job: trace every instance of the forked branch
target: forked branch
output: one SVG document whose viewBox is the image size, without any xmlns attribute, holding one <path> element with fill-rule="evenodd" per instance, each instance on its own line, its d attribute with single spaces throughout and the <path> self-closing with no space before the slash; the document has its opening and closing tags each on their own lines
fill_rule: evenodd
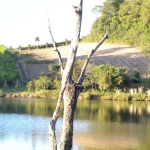
<svg viewBox="0 0 150 150">
<path fill-rule="evenodd" d="M 81 29 L 82 15 L 82 8 L 83 0 L 80 0 L 79 5 L 77 6 L 73 6 L 74 11 L 76 15 L 76 23 L 75 34 L 71 42 L 71 46 L 69 52 L 68 59 L 67 57 L 67 62 L 65 68 L 64 75 L 62 79 L 62 82 L 65 82 L 67 76 L 70 83 L 72 82 L 72 72 L 75 60 L 78 47 L 80 36 Z"/>
<path fill-rule="evenodd" d="M 56 108 L 53 114 L 51 122 L 49 124 L 49 138 L 51 146 L 50 146 L 52 150 L 57 150 L 57 143 L 55 131 L 56 122 L 58 118 L 59 112 L 61 106 L 61 102 L 63 98 L 63 95 L 65 87 L 62 86 L 61 90 L 60 91 L 57 103 Z M 55 41 L 54 40 L 51 29 L 50 25 L 50 21 L 48 16 L 48 20 L 49 26 L 48 25 L 49 31 L 53 45 L 54 49 L 54 51 L 56 51 L 58 56 L 59 64 L 61 70 L 61 74 L 63 74 L 64 69 L 63 66 L 63 62 L 61 56 L 61 55 L 58 49 Z"/>
<path fill-rule="evenodd" d="M 48 16 L 48 20 L 49 26 L 48 27 L 51 38 L 54 49 L 54 51 L 56 51 L 58 56 L 59 64 L 59 65 L 61 69 L 61 74 L 63 74 L 63 70 L 64 70 L 63 66 L 63 62 L 61 56 L 61 55 L 58 49 L 55 41 L 54 40 L 53 35 L 51 30 L 49 17 Z"/>
<path fill-rule="evenodd" d="M 57 150 L 57 144 L 55 132 L 55 128 L 56 122 L 58 117 L 61 104 L 62 98 L 63 100 L 63 96 L 65 89 L 65 88 L 68 82 L 70 82 L 69 78 L 70 79 L 71 79 L 70 77 L 72 70 L 76 55 L 77 50 L 80 37 L 81 22 L 82 18 L 82 1 L 84 0 L 80 0 L 79 6 L 77 8 L 79 9 L 75 9 L 76 17 L 76 32 L 74 37 L 71 43 L 71 47 L 69 55 L 67 61 L 65 69 L 63 70 L 62 60 L 59 54 L 60 54 L 57 48 L 53 38 L 50 26 L 50 20 L 49 23 L 49 30 L 53 43 L 53 45 L 58 54 L 59 58 L 59 61 L 62 72 L 62 79 L 61 88 L 55 111 L 54 111 L 52 119 L 50 123 L 49 124 L 49 137 L 51 145 L 51 149 L 53 150 Z"/>
<path fill-rule="evenodd" d="M 56 107 L 52 117 L 51 123 L 50 121 L 49 126 L 49 138 L 51 146 L 51 149 L 53 150 L 57 150 L 57 142 L 56 138 L 55 129 L 56 123 L 58 118 L 61 105 L 62 100 L 63 98 L 63 94 L 65 89 L 65 85 L 64 84 L 61 88 L 58 99 Z"/>
<path fill-rule="evenodd" d="M 78 85 L 82 85 L 82 83 L 85 77 L 85 74 L 87 66 L 92 56 L 97 50 L 100 46 L 101 44 L 102 46 L 102 44 L 108 37 L 108 36 L 106 33 L 103 38 L 101 40 L 96 46 L 94 49 L 92 49 L 87 58 L 82 68 L 79 79 L 78 80 Z"/>
</svg>

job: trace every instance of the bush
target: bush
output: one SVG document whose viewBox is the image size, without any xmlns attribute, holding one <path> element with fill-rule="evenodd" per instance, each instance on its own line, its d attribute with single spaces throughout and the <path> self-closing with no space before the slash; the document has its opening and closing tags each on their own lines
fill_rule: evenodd
<svg viewBox="0 0 150 150">
<path fill-rule="evenodd" d="M 132 94 L 131 99 L 133 101 L 137 101 L 146 100 L 146 96 L 147 95 L 138 93 L 133 95 Z"/>
<path fill-rule="evenodd" d="M 48 98 L 52 97 L 51 91 L 49 90 L 38 90 L 40 91 L 36 92 L 36 95 L 40 95 L 39 96 L 44 98 Z"/>
<path fill-rule="evenodd" d="M 89 92 L 85 92 L 80 94 L 80 99 L 87 100 L 91 99 L 90 98 L 90 96 Z"/>
<path fill-rule="evenodd" d="M 124 100 L 122 101 L 130 100 L 129 94 L 125 93 L 120 93 L 119 95 L 115 93 L 113 96 L 113 100 Z"/>
<path fill-rule="evenodd" d="M 60 90 L 61 86 L 61 81 L 57 80 L 54 80 L 53 83 L 53 88 L 59 90 Z"/>
<path fill-rule="evenodd" d="M 90 75 L 90 79 L 95 81 L 99 84 L 99 88 L 100 90 L 105 92 L 107 91 L 111 91 L 115 89 L 123 89 L 123 88 L 128 86 L 129 81 L 128 70 L 124 67 L 115 67 L 109 64 L 103 65 L 105 64 L 101 65 L 93 67 L 93 68 Z"/>
<path fill-rule="evenodd" d="M 40 90 L 36 92 L 36 95 L 40 96 L 38 97 L 49 98 L 54 98 L 54 99 L 58 98 L 59 92 L 58 90 Z"/>
<path fill-rule="evenodd" d="M 54 89 L 53 88 L 53 83 L 51 77 L 46 76 L 44 75 L 40 75 L 38 79 L 36 80 L 35 80 L 28 82 L 27 87 L 28 91 L 31 92 L 42 90 Z"/>
<path fill-rule="evenodd" d="M 28 92 L 34 92 L 35 90 L 35 85 L 34 81 L 31 81 L 27 83 L 27 86 Z"/>
<path fill-rule="evenodd" d="M 101 93 L 100 95 L 100 99 L 103 100 L 112 100 L 113 98 L 113 93 Z"/>
</svg>

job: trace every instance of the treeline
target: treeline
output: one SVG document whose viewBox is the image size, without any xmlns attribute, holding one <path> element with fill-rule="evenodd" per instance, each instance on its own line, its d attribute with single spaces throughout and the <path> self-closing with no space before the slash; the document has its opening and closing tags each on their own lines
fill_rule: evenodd
<svg viewBox="0 0 150 150">
<path fill-rule="evenodd" d="M 10 49 L 14 50 L 18 49 L 19 50 L 28 50 L 41 49 L 52 48 L 53 46 L 53 44 L 45 43 L 46 44 L 38 45 L 32 45 L 28 44 L 28 46 L 24 47 L 21 46 L 21 45 L 16 48 L 14 48 L 10 47 Z M 56 43 L 56 47 L 57 46 L 60 47 L 58 46 L 63 46 L 67 45 L 71 43 L 72 42 L 67 40 L 63 42 L 60 42 Z"/>
<path fill-rule="evenodd" d="M 101 12 L 101 16 L 93 23 L 90 34 L 85 37 L 83 37 L 82 41 L 92 42 L 99 41 L 104 34 L 108 33 L 109 37 L 108 41 L 110 42 L 123 44 L 132 45 L 140 48 L 143 52 L 145 54 L 150 57 L 150 0 L 106 0 L 102 8 L 100 7 L 102 9 L 96 9 L 99 6 L 95 7 L 95 12 L 96 11 L 100 11 Z"/>
<path fill-rule="evenodd" d="M 6 46 L 0 45 L 0 87 L 8 87 L 10 84 L 10 86 L 15 84 L 16 83 L 16 79 L 19 79 L 19 74 L 14 62 L 13 55 L 14 54 L 5 47 Z"/>
</svg>

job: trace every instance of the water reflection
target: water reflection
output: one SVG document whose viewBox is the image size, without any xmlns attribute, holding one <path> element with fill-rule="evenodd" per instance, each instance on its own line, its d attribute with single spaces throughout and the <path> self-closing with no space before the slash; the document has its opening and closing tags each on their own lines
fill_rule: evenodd
<svg viewBox="0 0 150 150">
<path fill-rule="evenodd" d="M 85 150 L 92 149 L 119 149 L 117 150 L 126 149 L 150 149 L 150 137 L 149 133 L 150 127 L 150 102 L 139 102 L 117 101 L 83 101 L 79 100 L 78 103 L 75 115 L 74 134 L 74 149 L 81 149 Z M 49 149 L 48 130 L 47 125 L 53 112 L 55 108 L 56 102 L 55 100 L 37 99 L 2 99 L 1 97 L 0 102 L 0 149 L 4 149 L 7 150 L 11 148 L 14 149 L 20 148 L 17 147 L 22 147 L 21 149 L 32 150 L 39 150 L 43 149 L 45 150 Z M 59 138 L 62 121 L 61 117 L 63 111 L 61 107 L 60 119 L 58 120 L 56 133 Z"/>
</svg>

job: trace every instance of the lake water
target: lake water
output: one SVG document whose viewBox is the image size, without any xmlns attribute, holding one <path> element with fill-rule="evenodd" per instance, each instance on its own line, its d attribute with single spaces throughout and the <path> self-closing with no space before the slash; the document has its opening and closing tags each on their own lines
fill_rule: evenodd
<svg viewBox="0 0 150 150">
<path fill-rule="evenodd" d="M 74 129 L 74 135 L 73 150 L 150 150 L 150 102 L 139 102 L 117 101 L 100 101 L 94 100 L 90 101 L 84 100 L 79 100 L 77 106 L 75 114 Z M 48 131 L 48 123 L 50 122 L 52 114 L 55 108 L 56 100 L 40 99 L 6 99 L 0 98 L 0 150 L 50 150 L 49 144 Z M 57 123 L 56 130 L 58 141 L 58 145 L 60 141 L 60 131 L 62 123 L 62 114 L 63 110 L 61 108 L 60 118 Z"/>
</svg>

